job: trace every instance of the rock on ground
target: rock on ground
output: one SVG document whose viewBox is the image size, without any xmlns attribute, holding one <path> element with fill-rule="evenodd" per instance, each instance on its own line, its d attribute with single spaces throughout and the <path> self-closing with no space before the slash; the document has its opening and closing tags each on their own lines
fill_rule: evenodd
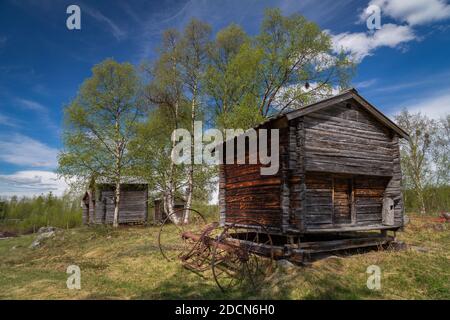
<svg viewBox="0 0 450 320">
<path fill-rule="evenodd" d="M 30 246 L 31 249 L 34 249 L 40 247 L 40 246 L 45 239 L 51 238 L 55 236 L 56 232 L 56 228 L 52 227 L 43 227 L 38 230 L 38 234 L 31 245 Z"/>
<path fill-rule="evenodd" d="M 282 260 L 277 260 L 276 262 L 278 267 L 280 267 L 284 269 L 288 269 L 297 267 L 294 264 L 288 260 L 284 259 L 280 259 Z"/>
<path fill-rule="evenodd" d="M 50 226 L 46 226 L 48 227 L 43 227 L 39 228 L 37 232 L 38 234 L 52 232 L 53 230 L 53 232 L 57 230 L 57 228 Z"/>
</svg>

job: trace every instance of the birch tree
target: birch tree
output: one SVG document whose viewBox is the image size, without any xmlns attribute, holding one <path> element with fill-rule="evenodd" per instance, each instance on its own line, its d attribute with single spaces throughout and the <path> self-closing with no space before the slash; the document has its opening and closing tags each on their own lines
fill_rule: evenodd
<svg viewBox="0 0 450 320">
<path fill-rule="evenodd" d="M 432 153 L 434 162 L 436 166 L 436 185 L 450 185 L 450 115 L 445 116 L 438 121 L 437 126 L 435 137 L 433 139 L 433 148 Z"/>
<path fill-rule="evenodd" d="M 92 176 L 101 177 L 112 182 L 115 186 L 113 227 L 117 227 L 119 219 L 119 209 L 121 192 L 120 187 L 124 176 L 131 166 L 132 160 L 127 152 L 130 141 L 135 138 L 135 126 L 142 113 L 142 105 L 139 100 L 139 94 L 140 82 L 133 66 L 128 63 L 118 63 L 110 58 L 93 67 L 91 77 L 84 81 L 75 99 L 65 108 L 63 136 L 64 149 L 59 155 L 59 173 L 63 176 L 70 179 L 83 179 L 87 182 Z"/>
<path fill-rule="evenodd" d="M 152 112 L 155 119 L 150 119 L 140 130 L 139 138 L 135 147 L 135 152 L 138 159 L 146 161 L 139 164 L 138 169 L 149 181 L 153 181 L 158 190 L 162 191 L 164 208 L 167 213 L 174 223 L 178 223 L 177 218 L 173 213 L 176 193 L 179 188 L 179 176 L 183 169 L 177 167 L 171 157 L 170 148 L 168 151 L 165 144 L 166 139 L 160 136 L 160 132 L 164 132 L 170 140 L 171 149 L 175 147 L 176 142 L 172 134 L 173 131 L 183 126 L 183 111 L 186 107 L 187 102 L 184 93 L 184 88 L 180 70 L 181 56 L 180 44 L 181 36 L 177 30 L 171 29 L 164 32 L 162 45 L 159 51 L 159 56 L 157 60 L 144 68 L 150 81 L 145 91 L 145 97 L 150 105 L 164 110 Z M 154 134 L 161 139 L 153 139 L 155 143 L 147 143 L 146 138 Z M 163 121 L 164 128 L 160 128 L 157 134 L 154 129 L 158 127 L 158 121 Z M 146 159 L 147 156 L 163 156 L 157 161 Z M 142 154 L 145 149 L 148 154 Z"/>
<path fill-rule="evenodd" d="M 314 101 L 334 94 L 337 90 L 346 88 L 353 73 L 354 66 L 347 54 L 335 52 L 329 35 L 316 24 L 297 14 L 284 17 L 279 9 L 267 9 L 259 33 L 253 37 L 247 36 L 244 31 L 235 25 L 231 25 L 218 33 L 213 46 L 207 80 L 208 93 L 212 98 L 218 125 L 251 127 L 273 114 L 297 108 Z"/>
<path fill-rule="evenodd" d="M 404 110 L 395 117 L 396 122 L 409 134 L 410 139 L 401 139 L 400 141 L 403 175 L 406 187 L 412 189 L 417 199 L 420 208 L 421 214 L 425 214 L 427 209 L 425 205 L 425 195 L 426 187 L 433 183 L 432 157 L 432 138 L 435 133 L 435 122 L 424 115 L 418 113 L 412 114 Z"/>
<path fill-rule="evenodd" d="M 255 46 L 262 51 L 263 55 L 258 72 L 258 93 L 259 100 L 258 107 L 260 114 L 266 117 L 275 107 L 278 112 L 282 112 L 288 108 L 297 108 L 314 100 L 332 94 L 334 88 L 341 89 L 346 87 L 351 76 L 353 65 L 344 53 L 335 54 L 330 36 L 317 25 L 298 14 L 293 14 L 289 16 L 283 16 L 280 9 L 268 9 L 265 13 L 260 32 L 255 39 Z"/>
<path fill-rule="evenodd" d="M 200 115 L 202 99 L 204 95 L 203 84 L 205 75 L 210 44 L 211 27 L 207 24 L 193 18 L 187 25 L 184 30 L 180 44 L 180 53 L 181 57 L 180 70 L 182 76 L 185 95 L 189 101 L 191 113 L 190 120 L 191 146 L 191 159 L 189 167 L 188 180 L 186 190 L 186 208 L 190 209 L 192 205 L 194 186 L 195 154 L 194 145 L 194 124 Z M 186 223 L 189 218 L 189 210 L 186 210 L 185 219 Z"/>
</svg>

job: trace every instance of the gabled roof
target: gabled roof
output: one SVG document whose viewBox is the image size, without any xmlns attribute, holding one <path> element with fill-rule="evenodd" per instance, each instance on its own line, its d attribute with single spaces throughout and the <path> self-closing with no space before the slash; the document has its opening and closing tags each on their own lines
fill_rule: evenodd
<svg viewBox="0 0 450 320">
<path fill-rule="evenodd" d="M 360 95 L 354 87 L 343 91 L 336 95 L 304 106 L 292 111 L 279 114 L 268 118 L 265 121 L 252 128 L 257 129 L 276 121 L 283 121 L 282 118 L 288 121 L 308 114 L 339 103 L 349 101 L 353 99 L 355 101 L 362 107 L 376 118 L 381 123 L 395 132 L 402 138 L 409 139 L 408 133 L 406 132 Z M 219 146 L 225 144 L 230 140 L 237 139 L 235 137 L 224 140 L 215 146 Z"/>
<path fill-rule="evenodd" d="M 391 129 L 405 139 L 409 139 L 409 135 L 401 128 L 365 99 L 358 93 L 356 89 L 352 88 L 343 91 L 335 96 L 328 98 L 319 101 L 289 112 L 281 114 L 266 121 L 258 126 L 260 126 L 284 117 L 288 120 L 291 120 L 308 114 L 339 103 L 348 101 L 352 99 L 358 103 L 362 107 L 376 118 L 380 122 Z"/>
</svg>

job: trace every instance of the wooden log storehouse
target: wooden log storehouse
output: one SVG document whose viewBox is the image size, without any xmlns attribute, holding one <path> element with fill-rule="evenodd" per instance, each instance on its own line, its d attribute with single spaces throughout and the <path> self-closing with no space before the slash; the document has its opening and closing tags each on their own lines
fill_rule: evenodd
<svg viewBox="0 0 450 320">
<path fill-rule="evenodd" d="M 155 224 L 159 224 L 164 222 L 167 218 L 167 214 L 164 209 L 164 205 L 163 200 L 162 198 L 158 198 L 154 200 L 154 214 L 153 221 Z M 184 209 L 186 204 L 185 200 L 180 197 L 176 197 L 175 199 L 174 206 L 174 213 L 179 215 L 180 217 L 184 215 L 182 209 Z"/>
<path fill-rule="evenodd" d="M 279 129 L 279 171 L 274 175 L 261 175 L 259 159 L 257 164 L 220 164 L 219 183 L 220 224 L 229 224 L 244 219 L 252 219 L 262 224 L 274 234 L 291 235 L 377 230 L 398 230 L 404 226 L 404 205 L 401 189 L 401 175 L 399 145 L 399 139 L 408 139 L 408 134 L 367 101 L 354 89 L 349 89 L 335 96 L 269 119 L 254 129 Z M 250 155 L 246 147 L 246 159 Z"/>
<path fill-rule="evenodd" d="M 95 182 L 95 187 L 91 190 L 86 191 L 82 200 L 82 217 L 83 224 L 112 224 L 114 217 L 114 209 L 115 185 L 106 181 Z M 148 222 L 148 185 L 143 182 L 130 180 L 121 184 L 121 190 L 119 210 L 119 224 L 143 224 Z"/>
</svg>

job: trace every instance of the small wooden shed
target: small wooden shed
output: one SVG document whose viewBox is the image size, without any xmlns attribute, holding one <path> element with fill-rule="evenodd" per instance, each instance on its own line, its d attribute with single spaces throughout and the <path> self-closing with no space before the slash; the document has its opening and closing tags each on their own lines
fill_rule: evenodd
<svg viewBox="0 0 450 320">
<path fill-rule="evenodd" d="M 275 117 L 258 126 L 254 129 L 279 129 L 279 171 L 274 175 L 260 175 L 261 164 L 220 164 L 219 183 L 219 203 L 221 224 L 229 224 L 245 218 L 253 219 L 264 225 L 273 233 L 286 235 L 376 230 L 397 230 L 404 225 L 404 204 L 402 196 L 399 139 L 408 139 L 408 134 L 367 101 L 354 89 L 349 89 L 335 96 Z"/>
<path fill-rule="evenodd" d="M 163 199 L 159 198 L 158 198 L 154 200 L 154 213 L 153 222 L 157 224 L 162 223 L 164 222 L 167 217 L 167 213 L 165 212 L 164 207 Z M 179 197 L 178 197 L 176 198 L 175 199 L 174 208 L 175 212 L 179 212 L 181 216 L 183 212 L 179 209 L 183 209 L 185 206 L 185 200 Z"/>
<path fill-rule="evenodd" d="M 82 200 L 82 204 L 83 224 L 112 224 L 114 217 L 114 209 L 115 185 L 110 183 L 95 183 L 95 189 L 86 191 Z M 119 224 L 142 224 L 147 222 L 148 218 L 148 184 L 140 182 L 128 182 L 121 184 L 121 190 L 119 210 Z"/>
</svg>

